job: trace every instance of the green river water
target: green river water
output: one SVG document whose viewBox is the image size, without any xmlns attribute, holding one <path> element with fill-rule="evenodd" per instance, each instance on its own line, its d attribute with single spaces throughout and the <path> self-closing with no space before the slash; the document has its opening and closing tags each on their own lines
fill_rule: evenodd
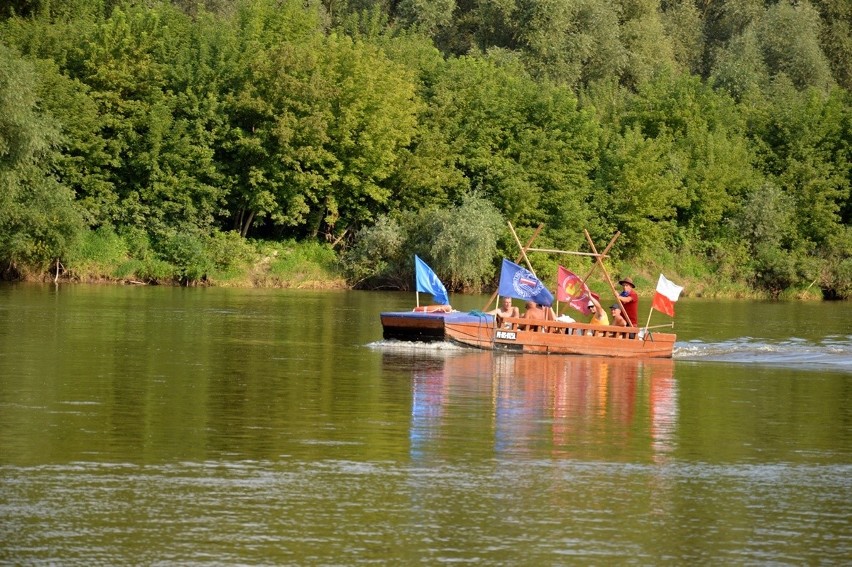
<svg viewBox="0 0 852 567">
<path fill-rule="evenodd" d="M 852 550 L 852 304 L 682 300 L 677 305 L 675 359 L 647 362 L 559 356 L 490 354 L 446 345 L 400 344 L 381 340 L 380 311 L 412 308 L 413 294 L 104 286 L 0 285 L 0 565 L 290 565 L 435 564 L 520 565 L 849 564 Z M 457 309 L 482 309 L 484 296 L 452 297 Z M 649 300 L 643 297 L 639 318 L 645 322 Z M 656 313 L 651 325 L 669 321 Z"/>
</svg>

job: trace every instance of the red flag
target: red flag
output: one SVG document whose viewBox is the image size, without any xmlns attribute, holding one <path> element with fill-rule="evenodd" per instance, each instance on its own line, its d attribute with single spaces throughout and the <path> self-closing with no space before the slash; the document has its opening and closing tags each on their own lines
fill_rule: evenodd
<svg viewBox="0 0 852 567">
<path fill-rule="evenodd" d="M 590 291 L 583 281 L 575 274 L 559 265 L 558 273 L 557 300 L 561 302 L 567 302 L 574 308 L 586 314 L 589 314 L 588 304 L 590 295 Z"/>
<path fill-rule="evenodd" d="M 674 304 L 678 299 L 683 287 L 675 284 L 660 274 L 654 297 L 652 301 L 652 308 L 664 313 L 671 317 L 674 317 Z"/>
</svg>

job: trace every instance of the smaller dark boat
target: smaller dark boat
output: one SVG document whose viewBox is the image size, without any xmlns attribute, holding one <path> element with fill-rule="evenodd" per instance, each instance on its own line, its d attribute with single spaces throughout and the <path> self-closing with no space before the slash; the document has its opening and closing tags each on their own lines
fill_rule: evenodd
<svg viewBox="0 0 852 567">
<path fill-rule="evenodd" d="M 446 330 L 446 324 L 459 325 L 472 325 L 476 327 L 483 326 L 490 329 L 494 327 L 494 316 L 483 314 L 478 315 L 465 312 L 434 312 L 399 311 L 395 312 L 382 312 L 380 316 L 383 329 L 383 339 L 392 340 L 427 342 L 444 341 L 449 339 Z"/>
</svg>

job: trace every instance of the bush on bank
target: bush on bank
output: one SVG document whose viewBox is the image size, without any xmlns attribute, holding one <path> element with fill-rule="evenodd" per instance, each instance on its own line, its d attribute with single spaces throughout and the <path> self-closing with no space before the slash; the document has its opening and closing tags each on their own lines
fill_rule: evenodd
<svg viewBox="0 0 852 567">
<path fill-rule="evenodd" d="M 299 243 L 294 241 L 274 242 L 246 239 L 233 232 L 206 235 L 192 231 L 168 233 L 155 240 L 143 231 L 129 230 L 119 232 L 103 227 L 85 233 L 59 268 L 59 280 L 64 281 L 91 282 L 117 282 L 174 285 L 208 285 L 228 287 L 280 287 L 329 288 L 346 287 L 338 266 L 337 255 L 330 246 L 312 242 Z M 41 280 L 55 277 L 55 270 L 24 273 L 24 279 Z"/>
</svg>

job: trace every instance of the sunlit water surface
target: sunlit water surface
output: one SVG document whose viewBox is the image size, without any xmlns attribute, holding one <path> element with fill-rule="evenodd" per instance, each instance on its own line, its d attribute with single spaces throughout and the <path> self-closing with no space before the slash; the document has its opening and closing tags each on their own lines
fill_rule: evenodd
<svg viewBox="0 0 852 567">
<path fill-rule="evenodd" d="M 677 303 L 675 359 L 631 362 L 596 358 L 496 355 L 446 345 L 403 344 L 382 340 L 378 312 L 411 307 L 409 294 L 65 286 L 0 286 L 0 564 L 390 564 L 409 563 L 538 564 L 845 564 L 852 555 L 852 334 L 850 305 L 684 300 Z M 484 297 L 454 297 L 458 309 L 480 309 Z"/>
</svg>

